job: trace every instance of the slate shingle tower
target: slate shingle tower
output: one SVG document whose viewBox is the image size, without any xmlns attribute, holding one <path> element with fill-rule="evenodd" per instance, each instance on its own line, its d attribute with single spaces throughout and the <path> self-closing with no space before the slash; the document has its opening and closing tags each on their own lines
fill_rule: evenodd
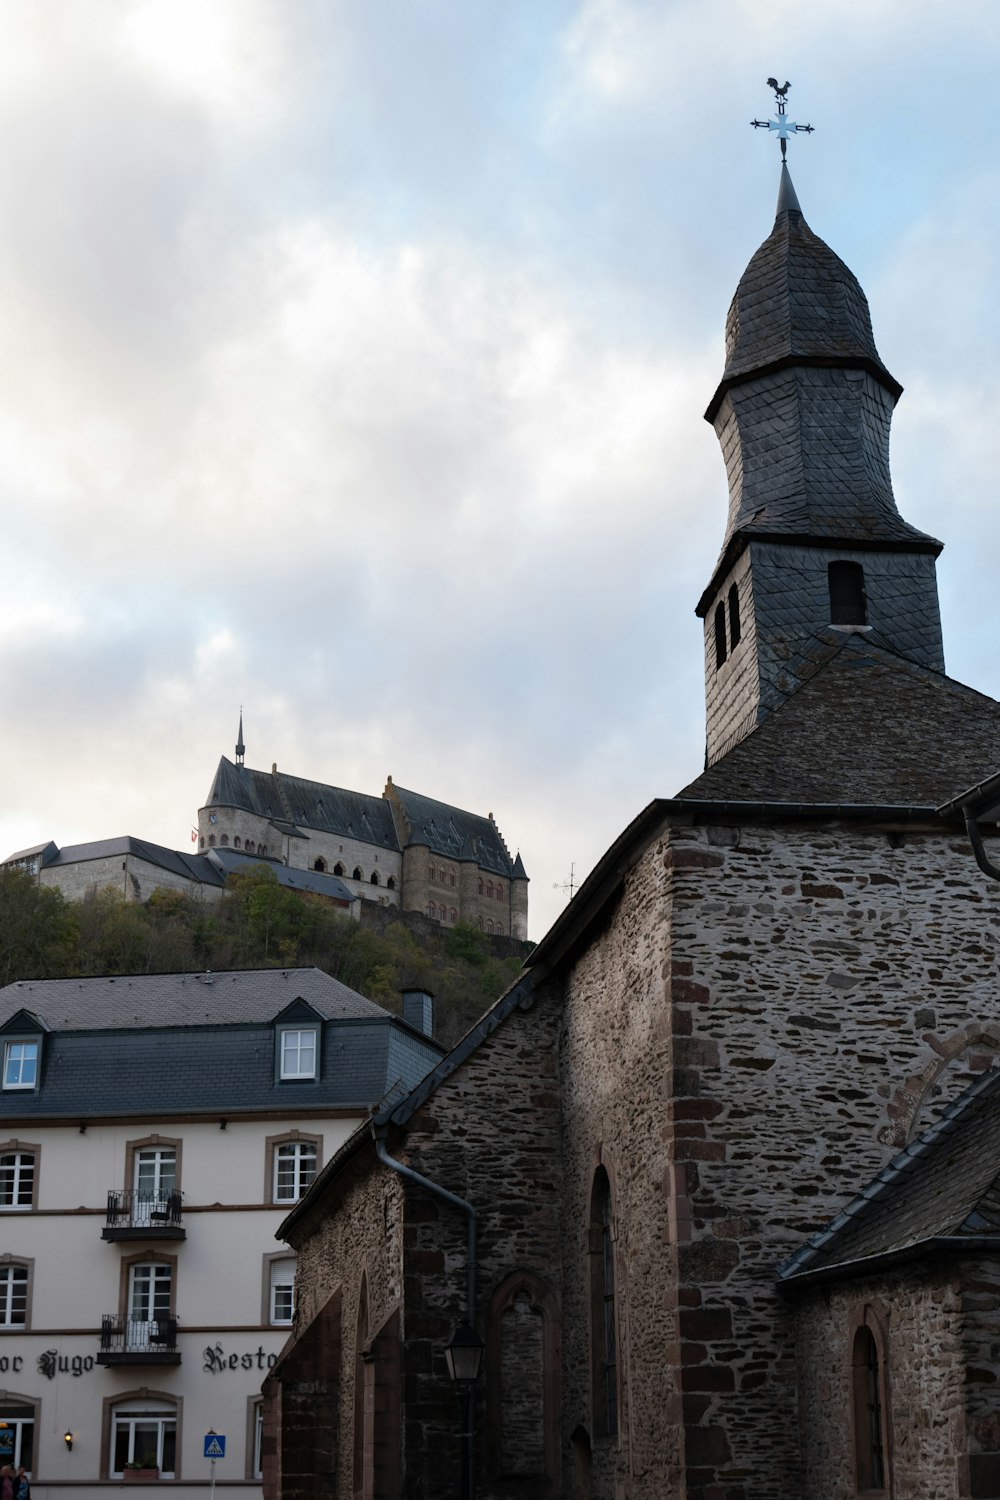
<svg viewBox="0 0 1000 1500">
<path fill-rule="evenodd" d="M 741 277 L 726 320 L 726 370 L 705 415 L 719 436 L 728 473 L 729 513 L 722 553 L 696 611 L 705 621 L 707 764 L 714 764 L 796 690 L 845 631 L 864 631 L 873 643 L 938 672 L 944 667 L 935 567 L 942 544 L 903 521 L 896 507 L 888 464 L 891 414 L 902 388 L 881 361 L 874 342 L 867 300 L 854 274 L 806 224 L 787 170 L 783 164 L 774 228 Z"/>
</svg>

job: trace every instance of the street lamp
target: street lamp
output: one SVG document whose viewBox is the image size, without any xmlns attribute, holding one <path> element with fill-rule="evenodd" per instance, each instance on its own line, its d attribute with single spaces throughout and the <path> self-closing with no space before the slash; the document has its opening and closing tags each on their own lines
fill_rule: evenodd
<svg viewBox="0 0 1000 1500">
<path fill-rule="evenodd" d="M 474 1479 L 473 1408 L 474 1386 L 479 1374 L 484 1346 L 475 1329 L 465 1322 L 456 1329 L 444 1351 L 450 1379 L 456 1386 L 462 1406 L 461 1441 L 461 1500 L 473 1500 Z"/>
</svg>

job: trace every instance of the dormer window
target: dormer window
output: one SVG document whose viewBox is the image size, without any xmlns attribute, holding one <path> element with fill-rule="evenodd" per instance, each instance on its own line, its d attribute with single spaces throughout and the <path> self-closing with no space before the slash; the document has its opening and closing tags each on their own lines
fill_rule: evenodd
<svg viewBox="0 0 1000 1500">
<path fill-rule="evenodd" d="M 284 1028 L 280 1034 L 280 1076 L 283 1081 L 294 1080 L 315 1079 L 317 1075 L 316 1063 L 317 1049 L 317 1029 L 313 1027 L 304 1028 Z"/>
<path fill-rule="evenodd" d="M 14 1039 L 5 1041 L 3 1063 L 3 1090 L 33 1090 L 37 1087 L 38 1075 L 39 1043 L 37 1039 Z"/>
</svg>

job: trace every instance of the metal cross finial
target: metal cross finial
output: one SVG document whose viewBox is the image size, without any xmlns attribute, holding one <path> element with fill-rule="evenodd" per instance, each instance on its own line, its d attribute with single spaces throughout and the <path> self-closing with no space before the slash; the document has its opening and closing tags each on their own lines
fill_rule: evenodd
<svg viewBox="0 0 1000 1500">
<path fill-rule="evenodd" d="M 796 123 L 788 119 L 786 113 L 787 94 L 791 86 L 789 82 L 779 85 L 775 77 L 767 79 L 767 85 L 774 90 L 777 107 L 777 119 L 760 121 L 756 119 L 751 122 L 754 128 L 765 128 L 772 132 L 777 132 L 783 161 L 786 157 L 787 141 L 791 135 L 801 133 L 812 133 L 814 127 Z"/>
</svg>

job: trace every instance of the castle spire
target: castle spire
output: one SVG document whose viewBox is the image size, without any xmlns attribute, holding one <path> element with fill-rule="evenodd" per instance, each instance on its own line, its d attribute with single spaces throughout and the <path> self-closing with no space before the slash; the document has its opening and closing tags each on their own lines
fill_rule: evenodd
<svg viewBox="0 0 1000 1500">
<path fill-rule="evenodd" d="M 235 751 L 236 764 L 240 766 L 244 765 L 245 750 L 242 714 L 242 704 L 240 710 L 238 736 Z"/>
</svg>

